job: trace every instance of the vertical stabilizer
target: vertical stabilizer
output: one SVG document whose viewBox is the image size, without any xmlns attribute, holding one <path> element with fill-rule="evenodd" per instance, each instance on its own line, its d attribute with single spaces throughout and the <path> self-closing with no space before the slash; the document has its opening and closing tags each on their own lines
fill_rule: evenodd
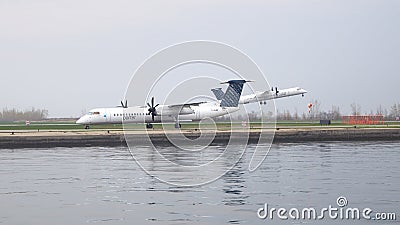
<svg viewBox="0 0 400 225">
<path fill-rule="evenodd" d="M 238 107 L 239 100 L 242 93 L 243 88 L 243 84 L 247 82 L 248 81 L 242 80 L 231 80 L 223 83 L 229 83 L 229 86 L 226 91 L 222 98 L 220 105 L 222 107 Z"/>
<path fill-rule="evenodd" d="M 224 95 L 224 91 L 223 93 L 222 88 L 213 88 L 215 89 L 211 89 L 211 90 L 215 96 L 217 100 L 222 100 L 222 99 Z"/>
</svg>

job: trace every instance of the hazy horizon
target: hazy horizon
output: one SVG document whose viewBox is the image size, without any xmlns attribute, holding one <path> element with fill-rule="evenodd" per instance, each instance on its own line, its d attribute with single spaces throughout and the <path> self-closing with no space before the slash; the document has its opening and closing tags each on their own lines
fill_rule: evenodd
<svg viewBox="0 0 400 225">
<path fill-rule="evenodd" d="M 161 49 L 180 42 L 194 40 L 212 40 L 232 45 L 250 56 L 259 66 L 272 86 L 283 88 L 299 86 L 309 91 L 304 98 L 294 97 L 276 100 L 276 106 L 279 111 L 285 110 L 307 112 L 307 104 L 315 99 L 321 102 L 321 110 L 328 111 L 332 105 L 338 106 L 343 114 L 350 114 L 350 104 L 355 103 L 360 105 L 363 113 L 375 112 L 379 105 L 389 110 L 391 105 L 400 102 L 398 87 L 400 80 L 400 2 L 395 0 L 335 1 L 294 1 L 280 0 L 243 2 L 239 1 L 204 1 L 198 2 L 176 1 L 145 2 L 123 1 L 42 1 L 0 1 L 0 57 L 1 63 L 0 108 L 28 109 L 32 107 L 49 110 L 49 117 L 79 117 L 82 112 L 98 107 L 115 107 L 123 99 L 126 88 L 135 70 L 149 57 Z"/>
</svg>

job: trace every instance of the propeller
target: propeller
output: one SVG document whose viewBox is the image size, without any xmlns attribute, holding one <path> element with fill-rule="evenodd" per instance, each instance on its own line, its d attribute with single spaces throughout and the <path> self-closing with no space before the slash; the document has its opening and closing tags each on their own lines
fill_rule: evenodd
<svg viewBox="0 0 400 225">
<path fill-rule="evenodd" d="M 122 100 L 121 102 L 121 106 L 124 108 L 128 108 L 127 100 L 125 100 L 125 105 Z"/>
<path fill-rule="evenodd" d="M 277 96 L 279 92 L 277 87 L 275 87 L 275 93 Z"/>
<path fill-rule="evenodd" d="M 160 105 L 158 104 L 154 105 L 154 97 L 152 97 L 151 102 L 151 106 L 148 102 L 147 104 L 149 108 L 148 111 L 147 115 L 150 115 L 151 113 L 152 117 L 152 121 L 154 121 L 154 117 L 157 115 L 156 111 L 156 107 Z"/>
</svg>

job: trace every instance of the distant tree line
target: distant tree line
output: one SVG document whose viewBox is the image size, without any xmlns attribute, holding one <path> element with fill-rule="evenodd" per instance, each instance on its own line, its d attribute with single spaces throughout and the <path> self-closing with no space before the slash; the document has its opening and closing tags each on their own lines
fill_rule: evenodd
<svg viewBox="0 0 400 225">
<path fill-rule="evenodd" d="M 31 110 L 23 110 L 25 111 L 14 109 L 10 109 L 4 108 L 0 114 L 0 121 L 4 122 L 25 121 L 25 120 L 32 121 L 37 121 L 42 120 L 47 118 L 48 114 L 48 110 L 31 108 Z"/>
<path fill-rule="evenodd" d="M 332 105 L 329 110 L 325 111 L 321 110 L 321 102 L 317 100 L 313 100 L 311 110 L 304 109 L 300 115 L 298 111 L 292 112 L 286 109 L 282 111 L 277 109 L 275 117 L 274 113 L 269 111 L 262 113 L 265 119 L 270 120 L 268 119 L 276 118 L 277 121 L 305 121 L 325 119 L 334 120 L 342 120 L 342 115 L 349 115 L 349 114 L 342 114 L 339 106 Z M 381 115 L 387 121 L 400 120 L 400 104 L 398 103 L 391 106 L 389 110 L 383 108 L 380 104 L 377 108 L 376 111 L 372 110 L 369 112 L 364 112 L 359 104 L 355 103 L 350 104 L 350 115 Z M 252 112 L 247 113 L 247 116 L 242 114 L 233 115 L 233 119 L 238 121 L 247 120 L 247 118 L 251 121 L 261 121 L 261 112 L 252 111 Z M 225 116 L 216 118 L 217 121 L 230 121 L 229 116 Z"/>
<path fill-rule="evenodd" d="M 342 119 L 342 114 L 340 110 L 339 106 L 332 106 L 330 110 L 326 111 L 322 111 L 320 108 L 320 103 L 318 100 L 314 100 L 311 111 L 306 113 L 304 111 L 300 116 L 297 112 L 292 113 L 288 110 L 281 111 L 277 110 L 277 114 L 276 118 L 278 121 L 289 120 L 317 120 L 321 119 L 340 120 Z M 376 111 L 371 110 L 370 112 L 363 112 L 360 105 L 356 103 L 352 103 L 350 106 L 351 111 L 351 115 L 382 115 L 384 118 L 384 120 L 400 120 L 400 104 L 398 103 L 391 106 L 389 110 L 383 108 L 381 105 L 377 107 Z"/>
</svg>

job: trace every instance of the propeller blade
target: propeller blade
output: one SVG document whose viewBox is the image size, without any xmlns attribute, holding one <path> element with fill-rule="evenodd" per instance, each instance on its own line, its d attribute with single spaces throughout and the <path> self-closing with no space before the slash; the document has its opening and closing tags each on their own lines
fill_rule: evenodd
<svg viewBox="0 0 400 225">
<path fill-rule="evenodd" d="M 122 100 L 121 103 L 121 105 L 124 109 L 124 104 Z"/>
<path fill-rule="evenodd" d="M 148 108 L 149 106 L 148 110 L 148 114 L 146 115 L 150 115 L 150 113 L 152 117 L 152 121 L 154 121 L 154 117 L 157 115 L 156 111 L 156 107 L 160 105 L 158 104 L 154 105 L 154 95 L 151 100 L 151 104 L 149 103 L 147 103 Z"/>
<path fill-rule="evenodd" d="M 125 108 L 128 108 L 128 104 L 126 99 L 125 102 Z"/>
</svg>

